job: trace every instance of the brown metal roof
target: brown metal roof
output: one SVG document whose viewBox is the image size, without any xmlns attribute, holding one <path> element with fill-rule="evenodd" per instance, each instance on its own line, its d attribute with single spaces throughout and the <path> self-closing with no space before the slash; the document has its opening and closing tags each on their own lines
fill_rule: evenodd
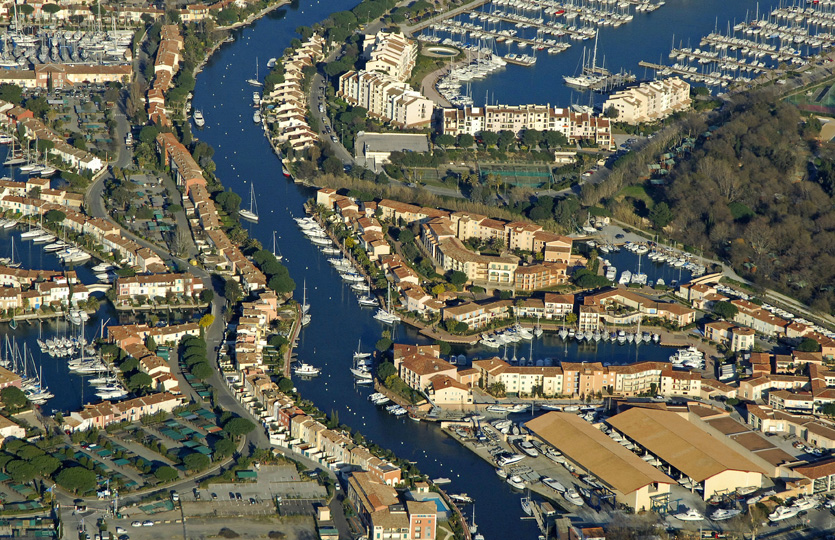
<svg viewBox="0 0 835 540">
<path fill-rule="evenodd" d="M 709 434 L 675 413 L 655 410 L 633 408 L 610 419 L 608 423 L 657 456 L 694 480 L 700 482 L 728 470 L 749 471 L 767 474 L 762 469 L 726 445 L 719 439 Z"/>
<path fill-rule="evenodd" d="M 547 442 L 555 447 L 572 461 L 590 472 L 618 492 L 627 494 L 653 483 L 674 483 L 670 478 L 644 461 L 581 418 L 574 414 L 557 412 L 550 412 L 526 423 L 526 427 Z"/>
</svg>

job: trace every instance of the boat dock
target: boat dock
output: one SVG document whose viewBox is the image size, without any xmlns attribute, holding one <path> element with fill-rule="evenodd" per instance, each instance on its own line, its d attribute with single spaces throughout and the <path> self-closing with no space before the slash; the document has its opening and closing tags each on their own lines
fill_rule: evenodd
<svg viewBox="0 0 835 540">
<path fill-rule="evenodd" d="M 741 70 L 748 71 L 761 72 L 765 71 L 765 67 L 729 56 L 721 56 L 718 54 L 707 51 L 680 49 L 671 49 L 670 58 L 675 58 L 682 61 L 685 57 L 689 60 L 695 60 L 700 64 L 704 65 L 716 62 L 722 64 L 731 65 Z"/>
<path fill-rule="evenodd" d="M 440 14 L 420 22 L 413 26 L 402 28 L 403 33 L 408 36 L 421 31 L 435 23 L 441 21 L 451 18 L 463 13 L 471 11 L 481 6 L 490 2 L 492 0 L 475 0 L 466 5 Z"/>
<path fill-rule="evenodd" d="M 538 33 L 549 34 L 559 37 L 563 35 L 567 35 L 574 39 L 587 39 L 593 36 L 593 33 L 585 32 L 580 28 L 573 30 L 562 23 L 550 22 L 537 22 L 529 18 L 516 15 L 510 13 L 498 12 L 491 13 L 481 12 L 474 9 L 471 9 L 466 12 L 485 18 L 487 22 L 497 22 L 501 21 L 517 25 L 524 25 L 536 29 Z M 482 31 L 487 32 L 487 30 L 479 28 L 478 31 Z M 473 19 L 473 15 L 469 16 Z"/>
</svg>

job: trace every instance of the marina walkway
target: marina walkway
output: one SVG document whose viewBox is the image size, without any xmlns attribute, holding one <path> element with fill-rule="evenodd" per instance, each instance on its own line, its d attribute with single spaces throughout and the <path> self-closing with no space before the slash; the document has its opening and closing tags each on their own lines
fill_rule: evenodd
<svg viewBox="0 0 835 540">
<path fill-rule="evenodd" d="M 485 4 L 489 3 L 490 0 L 474 0 L 474 1 L 435 16 L 411 26 L 402 26 L 401 31 L 408 36 L 420 31 L 434 23 L 447 19 L 472 10 Z"/>
</svg>

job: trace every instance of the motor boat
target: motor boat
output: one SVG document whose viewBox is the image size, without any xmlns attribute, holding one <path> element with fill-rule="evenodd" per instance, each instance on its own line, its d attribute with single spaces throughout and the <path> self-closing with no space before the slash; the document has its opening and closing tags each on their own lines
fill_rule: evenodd
<svg viewBox="0 0 835 540">
<path fill-rule="evenodd" d="M 316 376 L 321 373 L 321 369 L 315 367 L 309 364 L 302 363 L 294 369 L 294 373 L 298 375 L 305 376 Z"/>
<path fill-rule="evenodd" d="M 794 517 L 801 511 L 799 508 L 792 506 L 781 506 L 777 508 L 770 514 L 768 516 L 769 521 L 774 522 L 780 521 Z"/>
<path fill-rule="evenodd" d="M 568 488 L 563 494 L 563 496 L 568 502 L 577 506 L 583 506 L 584 502 L 577 490 L 573 488 Z"/>
<path fill-rule="evenodd" d="M 704 517 L 701 513 L 694 509 L 690 509 L 685 512 L 678 513 L 673 515 L 673 517 L 679 520 L 684 521 L 700 521 L 704 519 Z"/>
<path fill-rule="evenodd" d="M 714 521 L 721 521 L 730 519 L 740 514 L 742 510 L 736 509 L 718 509 L 710 515 L 710 519 Z"/>
<path fill-rule="evenodd" d="M 516 475 L 511 475 L 506 480 L 509 485 L 514 488 L 521 490 L 525 489 L 525 482 L 520 476 Z"/>
<path fill-rule="evenodd" d="M 540 480 L 543 484 L 558 492 L 558 493 L 562 493 L 566 491 L 566 487 L 558 481 L 549 477 L 545 477 Z"/>
</svg>

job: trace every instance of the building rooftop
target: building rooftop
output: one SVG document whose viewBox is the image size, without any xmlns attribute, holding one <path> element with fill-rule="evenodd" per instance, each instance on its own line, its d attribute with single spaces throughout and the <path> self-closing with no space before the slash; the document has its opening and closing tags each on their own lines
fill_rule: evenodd
<svg viewBox="0 0 835 540">
<path fill-rule="evenodd" d="M 607 420 L 610 425 L 694 480 L 700 482 L 728 470 L 747 471 L 765 473 L 762 469 L 717 439 L 675 413 L 645 409 L 633 408 Z"/>
<path fill-rule="evenodd" d="M 568 413 L 550 412 L 526 423 L 526 427 L 567 456 L 571 460 L 589 471 L 605 483 L 621 493 L 627 494 L 653 483 L 675 483 L 670 478 L 638 457 L 593 426 L 576 415 Z"/>
</svg>

